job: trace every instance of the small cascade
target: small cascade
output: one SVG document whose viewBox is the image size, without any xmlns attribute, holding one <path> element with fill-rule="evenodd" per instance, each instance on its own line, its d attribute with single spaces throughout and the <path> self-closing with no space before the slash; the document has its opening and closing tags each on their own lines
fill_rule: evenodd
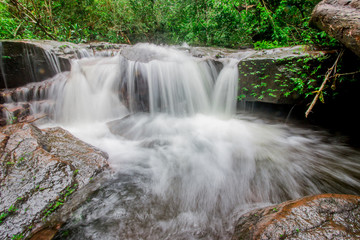
<svg viewBox="0 0 360 240">
<path fill-rule="evenodd" d="M 19 43 L 14 43 L 16 48 L 21 50 L 15 54 L 21 54 L 22 58 L 17 57 L 4 59 L 8 61 L 4 64 L 3 57 L 3 43 L 0 41 L 0 49 L 1 53 L 0 68 L 5 87 L 0 93 L 1 109 L 0 119 L 1 124 L 12 123 L 21 121 L 32 120 L 28 117 L 36 117 L 30 115 L 41 115 L 54 116 L 55 111 L 43 106 L 55 105 L 50 94 L 47 93 L 51 91 L 53 85 L 66 74 L 61 72 L 60 62 L 57 56 L 54 52 L 45 50 L 35 45 Z M 12 87 L 8 89 L 7 78 L 6 74 L 10 74 L 11 83 Z M 7 71 L 13 69 L 12 64 L 18 64 L 18 71 L 14 72 Z M 8 47 L 7 54 L 11 51 L 12 47 Z M 21 84 L 19 87 L 13 87 Z M 20 48 L 17 44 L 20 44 Z"/>
<path fill-rule="evenodd" d="M 2 102 L 1 117 L 7 121 L 7 123 L 11 123 L 26 120 L 33 120 L 39 117 L 45 117 L 52 119 L 56 119 L 56 105 L 57 95 L 61 88 L 65 84 L 69 74 L 65 72 L 66 73 L 60 73 L 49 79 L 41 82 L 30 83 L 22 87 L 5 90 L 1 92 L 0 97 Z"/>
<path fill-rule="evenodd" d="M 215 89 L 214 94 L 213 101 L 213 108 L 214 112 L 219 113 L 224 113 L 229 116 L 235 114 L 236 110 L 237 97 L 238 83 L 239 85 L 238 76 L 238 70 L 237 65 L 240 60 L 234 59 L 226 59 L 226 62 L 224 62 L 224 67 L 217 79 L 214 89 Z"/>
<path fill-rule="evenodd" d="M 95 59 L 92 58 L 75 61 L 72 64 L 72 69 L 65 85 L 54 94 L 57 103 L 56 116 L 57 116 L 56 120 L 64 123 L 81 122 L 93 122 L 120 117 L 127 114 L 128 112 L 120 99 L 120 79 L 119 58 L 113 58 Z"/>
<path fill-rule="evenodd" d="M 111 57 L 115 56 L 119 54 L 119 50 L 114 49 L 102 50 L 96 50 L 96 47 L 92 47 L 88 48 L 80 48 L 76 49 L 75 53 L 75 57 L 78 59 L 88 58 L 97 57 Z"/>
<path fill-rule="evenodd" d="M 79 59 L 93 57 L 94 55 L 94 53 L 89 51 L 90 50 L 83 48 L 79 48 L 81 49 L 77 49 L 76 52 L 76 57 Z"/>
<path fill-rule="evenodd" d="M 51 70 L 56 74 L 60 73 L 61 71 L 60 63 L 59 60 L 58 56 L 51 51 L 44 51 L 45 57 L 46 62 L 49 67 L 50 65 Z"/>
<path fill-rule="evenodd" d="M 8 86 L 7 83 L 5 70 L 3 62 L 3 58 L 7 57 L 3 55 L 3 45 L 1 41 L 0 43 L 0 70 L 1 74 L 4 84 L 4 85 L 7 90 Z"/>
</svg>

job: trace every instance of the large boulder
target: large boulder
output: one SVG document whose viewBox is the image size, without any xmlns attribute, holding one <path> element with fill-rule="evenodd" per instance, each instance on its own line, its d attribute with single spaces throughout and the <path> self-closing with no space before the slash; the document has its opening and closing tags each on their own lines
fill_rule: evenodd
<svg viewBox="0 0 360 240">
<path fill-rule="evenodd" d="M 311 19 L 311 23 L 335 38 L 342 43 L 360 57 L 360 0 L 323 0 L 317 5 L 313 11 Z"/>
<path fill-rule="evenodd" d="M 0 180 L 1 184 L 0 199 L 0 239 L 8 239 L 16 237 L 28 237 L 42 227 L 46 219 L 65 203 L 73 192 L 80 190 L 101 172 L 108 167 L 107 154 L 79 140 L 66 131 L 60 128 L 51 128 L 42 130 L 30 124 L 15 124 L 2 127 L 0 134 Z"/>
<path fill-rule="evenodd" d="M 311 196 L 296 200 L 286 202 L 276 205 L 250 211 L 239 218 L 236 224 L 233 240 L 242 240 L 289 239 L 307 240 L 314 239 L 360 239 L 360 196 L 333 194 L 323 194 L 321 195 Z"/>
</svg>

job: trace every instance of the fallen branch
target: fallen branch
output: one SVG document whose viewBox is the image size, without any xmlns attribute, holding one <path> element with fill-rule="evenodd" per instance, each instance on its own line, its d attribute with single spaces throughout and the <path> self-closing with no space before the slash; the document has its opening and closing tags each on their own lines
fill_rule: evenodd
<svg viewBox="0 0 360 240">
<path fill-rule="evenodd" d="M 243 10 L 246 10 L 246 14 L 247 13 L 249 9 L 256 7 L 256 5 L 238 5 L 240 6 L 233 5 L 234 8 L 241 14 Z"/>
<path fill-rule="evenodd" d="M 307 110 L 305 114 L 306 119 L 310 113 L 315 105 L 325 86 L 327 82 L 330 78 L 332 73 L 334 72 L 336 75 L 336 70 L 338 62 L 342 56 L 344 52 L 342 49 L 338 56 L 335 62 L 331 68 L 329 68 L 325 76 L 325 78 L 322 84 L 317 92 L 317 93 L 314 98 L 310 106 Z"/>
</svg>

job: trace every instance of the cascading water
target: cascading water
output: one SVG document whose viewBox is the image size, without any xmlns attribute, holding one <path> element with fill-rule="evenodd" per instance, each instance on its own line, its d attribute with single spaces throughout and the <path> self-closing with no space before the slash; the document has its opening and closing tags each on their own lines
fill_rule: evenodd
<svg viewBox="0 0 360 240">
<path fill-rule="evenodd" d="M 55 79 L 50 92 L 44 93 L 56 103 L 52 108 L 37 108 L 37 111 L 45 111 L 53 117 L 56 124 L 60 124 L 77 136 L 109 153 L 109 161 L 114 173 L 107 181 L 73 216 L 56 239 L 229 239 L 232 232 L 232 225 L 239 213 L 255 206 L 267 205 L 312 194 L 327 193 L 343 193 L 358 194 L 360 189 L 360 154 L 322 133 L 277 123 L 267 123 L 258 119 L 235 114 L 238 77 L 237 60 L 224 59 L 220 73 L 211 61 L 201 61 L 175 49 L 148 45 L 137 45 L 130 50 L 114 57 L 81 59 L 73 63 L 71 72 Z"/>
<path fill-rule="evenodd" d="M 5 88 L 7 89 L 7 84 L 5 71 L 3 62 L 3 58 L 6 56 L 3 56 L 3 45 L 1 41 L 0 43 L 0 69 L 1 75 L 3 79 Z"/>
<path fill-rule="evenodd" d="M 233 115 L 236 111 L 237 94 L 238 80 L 238 67 L 237 69 L 238 59 L 227 59 L 227 62 L 221 72 L 216 82 L 214 89 L 213 108 L 215 112 L 220 113 L 224 113 L 228 115 Z"/>
</svg>

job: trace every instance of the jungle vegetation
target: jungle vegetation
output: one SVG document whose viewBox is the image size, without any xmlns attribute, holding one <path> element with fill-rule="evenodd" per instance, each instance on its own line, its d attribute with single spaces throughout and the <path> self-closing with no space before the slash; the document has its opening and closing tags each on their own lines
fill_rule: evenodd
<svg viewBox="0 0 360 240">
<path fill-rule="evenodd" d="M 314 29 L 309 26 L 309 20 L 312 10 L 320 0 L 70 0 L 0 0 L 0 39 L 48 39 L 78 43 L 94 41 L 103 41 L 117 43 L 125 43 L 150 42 L 158 44 L 179 44 L 186 43 L 190 45 L 216 46 L 236 48 L 250 46 L 257 48 L 271 48 L 301 44 L 328 46 L 335 45 L 336 41 L 323 32 Z"/>
</svg>

